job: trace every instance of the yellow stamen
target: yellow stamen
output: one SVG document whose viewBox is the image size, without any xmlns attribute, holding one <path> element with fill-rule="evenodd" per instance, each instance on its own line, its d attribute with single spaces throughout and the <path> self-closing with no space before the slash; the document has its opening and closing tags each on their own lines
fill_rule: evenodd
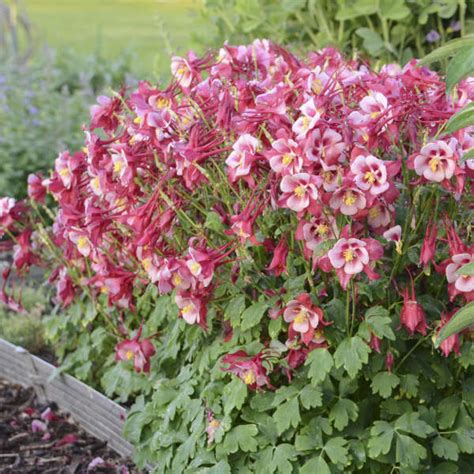
<svg viewBox="0 0 474 474">
<path fill-rule="evenodd" d="M 194 261 L 194 262 L 191 263 L 190 266 L 189 266 L 192 273 L 195 274 L 199 272 L 201 268 L 201 265 L 199 263 Z"/>
<path fill-rule="evenodd" d="M 327 171 L 323 173 L 323 178 L 326 183 L 331 183 L 333 179 L 333 176 L 331 172 L 329 171 Z"/>
<path fill-rule="evenodd" d="M 356 202 L 356 198 L 351 191 L 347 191 L 344 196 L 344 198 L 343 200 L 345 205 L 350 206 L 351 206 Z"/>
<path fill-rule="evenodd" d="M 367 171 L 364 176 L 365 181 L 369 183 L 369 184 L 373 184 L 375 181 L 375 176 L 372 171 Z"/>
<path fill-rule="evenodd" d="M 212 420 L 209 424 L 210 427 L 214 428 L 218 428 L 220 426 L 220 422 L 219 421 L 214 419 L 215 420 Z"/>
<path fill-rule="evenodd" d="M 302 324 L 306 322 L 307 321 L 307 317 L 306 312 L 302 311 L 300 311 L 296 316 L 294 320 L 295 323 L 298 324 Z"/>
<path fill-rule="evenodd" d="M 150 269 L 152 265 L 152 263 L 151 258 L 145 258 L 142 262 L 143 267 L 147 273 Z"/>
<path fill-rule="evenodd" d="M 324 224 L 321 224 L 317 226 L 316 230 L 319 235 L 325 235 L 329 232 L 329 228 L 328 226 Z"/>
<path fill-rule="evenodd" d="M 127 360 L 131 360 L 134 356 L 133 352 L 130 350 L 125 353 L 125 356 Z"/>
<path fill-rule="evenodd" d="M 312 84 L 312 89 L 315 94 L 319 94 L 322 90 L 323 86 L 322 80 L 319 79 L 315 79 Z"/>
<path fill-rule="evenodd" d="M 380 112 L 379 111 L 375 111 L 370 114 L 371 119 L 373 119 L 377 118 L 380 114 Z"/>
<path fill-rule="evenodd" d="M 249 370 L 243 374 L 243 380 L 246 385 L 250 385 L 255 383 L 256 379 L 256 378 L 255 374 L 253 370 Z"/>
<path fill-rule="evenodd" d="M 156 101 L 156 107 L 160 109 L 163 108 L 168 107 L 170 103 L 169 99 L 165 98 L 158 98 Z"/>
<path fill-rule="evenodd" d="M 402 253 L 402 248 L 403 244 L 401 240 L 400 240 L 396 242 L 395 247 L 397 253 L 401 255 Z"/>
<path fill-rule="evenodd" d="M 439 158 L 440 157 L 435 157 L 431 159 L 430 158 L 429 165 L 430 167 L 433 172 L 436 172 L 439 166 L 441 161 Z"/>
<path fill-rule="evenodd" d="M 306 130 L 309 128 L 310 122 L 310 118 L 306 116 L 305 115 L 302 119 L 302 127 L 305 131 Z"/>
<path fill-rule="evenodd" d="M 120 173 L 124 166 L 124 164 L 122 160 L 121 160 L 114 162 L 113 171 L 116 173 Z"/>
<path fill-rule="evenodd" d="M 354 259 L 355 255 L 352 249 L 348 249 L 343 252 L 343 254 L 344 260 L 349 263 L 350 261 L 351 263 Z"/>
<path fill-rule="evenodd" d="M 381 212 L 378 206 L 374 207 L 369 210 L 369 216 L 370 218 L 374 218 L 378 217 L 381 213 Z"/>
<path fill-rule="evenodd" d="M 64 168 L 59 171 L 60 176 L 64 177 L 68 177 L 70 174 L 70 172 L 68 168 Z"/>
<path fill-rule="evenodd" d="M 192 304 L 188 304 L 181 310 L 183 314 L 187 314 L 193 311 L 194 309 L 194 305 Z"/>
<path fill-rule="evenodd" d="M 172 281 L 175 286 L 179 286 L 182 282 L 182 279 L 179 274 L 175 273 L 172 278 Z"/>
<path fill-rule="evenodd" d="M 289 153 L 286 153 L 283 155 L 282 162 L 285 166 L 287 166 L 292 163 L 293 159 L 294 159 L 294 155 L 293 155 Z"/>
<path fill-rule="evenodd" d="M 305 194 L 305 190 L 304 186 L 300 185 L 295 188 L 294 193 L 298 198 L 303 198 Z"/>
<path fill-rule="evenodd" d="M 89 243 L 88 238 L 84 236 L 80 236 L 77 241 L 77 247 L 81 250 L 85 249 L 87 248 Z"/>
<path fill-rule="evenodd" d="M 136 124 L 142 124 L 142 120 L 143 120 L 142 118 L 137 116 L 137 117 L 134 118 L 133 122 Z"/>
</svg>

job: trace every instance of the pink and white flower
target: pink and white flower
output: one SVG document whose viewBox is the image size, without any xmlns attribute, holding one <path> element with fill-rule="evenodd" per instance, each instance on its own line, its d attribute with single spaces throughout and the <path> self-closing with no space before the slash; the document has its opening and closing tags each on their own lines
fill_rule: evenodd
<svg viewBox="0 0 474 474">
<path fill-rule="evenodd" d="M 414 169 L 419 176 L 422 176 L 429 181 L 438 182 L 438 183 L 452 178 L 455 172 L 456 166 L 456 158 L 452 149 L 448 144 L 440 140 L 424 145 L 419 154 L 414 157 Z"/>
<path fill-rule="evenodd" d="M 474 254 L 466 253 L 462 253 L 451 256 L 451 263 L 448 264 L 445 271 L 448 282 L 453 285 L 457 292 L 464 293 L 469 293 L 474 291 L 474 276 L 470 275 L 462 275 L 457 272 L 461 267 L 474 261 Z"/>
<path fill-rule="evenodd" d="M 344 161 L 344 152 L 346 145 L 339 133 L 334 130 L 327 128 L 322 132 L 320 128 L 316 128 L 311 134 L 306 147 L 306 155 L 309 161 L 323 161 L 328 165 L 334 165 Z"/>
<path fill-rule="evenodd" d="M 280 188 L 283 193 L 278 203 L 283 207 L 289 208 L 296 212 L 300 212 L 306 209 L 318 199 L 318 191 L 317 186 L 319 181 L 316 176 L 305 173 L 298 173 L 291 176 L 284 176 L 280 184 Z"/>
<path fill-rule="evenodd" d="M 330 207 L 335 210 L 339 210 L 343 215 L 352 216 L 358 213 L 358 212 L 366 207 L 366 199 L 363 192 L 356 188 L 348 187 L 343 187 L 336 191 L 331 198 L 329 202 Z"/>
<path fill-rule="evenodd" d="M 192 70 L 187 60 L 181 57 L 173 56 L 171 60 L 171 72 L 174 77 L 183 88 L 188 88 L 191 84 L 193 77 Z"/>
<path fill-rule="evenodd" d="M 259 142 L 256 138 L 249 134 L 244 134 L 233 144 L 233 150 L 225 162 L 228 167 L 229 176 L 232 182 L 236 181 L 239 178 L 249 174 L 255 160 L 255 156 Z"/>
<path fill-rule="evenodd" d="M 302 154 L 298 144 L 294 140 L 281 138 L 282 139 L 275 140 L 272 144 L 272 150 L 269 154 L 270 158 L 269 160 L 271 168 L 276 172 L 283 175 L 299 173 L 301 171 L 303 164 Z"/>
<path fill-rule="evenodd" d="M 351 171 L 354 175 L 355 184 L 364 191 L 370 192 L 373 195 L 378 195 L 384 192 L 389 188 L 389 184 L 387 180 L 387 170 L 383 161 L 371 155 L 364 156 L 360 155 L 351 163 Z"/>
<path fill-rule="evenodd" d="M 360 111 L 354 111 L 349 114 L 348 121 L 355 127 L 363 127 L 368 125 L 372 122 L 378 120 L 381 115 L 385 113 L 388 107 L 388 100 L 382 93 L 378 92 L 370 91 L 370 93 L 359 102 Z"/>
<path fill-rule="evenodd" d="M 395 242 L 395 244 L 396 252 L 400 254 L 402 253 L 402 242 L 401 238 L 402 234 L 402 229 L 400 225 L 397 225 L 392 227 L 383 233 L 383 237 L 387 240 L 390 241 Z"/>
<path fill-rule="evenodd" d="M 310 130 L 312 130 L 319 121 L 324 110 L 317 108 L 313 98 L 311 98 L 300 107 L 301 115 L 292 126 L 292 130 L 297 136 L 299 140 L 303 139 Z"/>
</svg>

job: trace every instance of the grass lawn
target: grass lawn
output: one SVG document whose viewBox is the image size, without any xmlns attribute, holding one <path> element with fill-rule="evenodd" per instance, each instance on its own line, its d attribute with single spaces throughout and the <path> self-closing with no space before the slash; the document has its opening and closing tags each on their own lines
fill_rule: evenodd
<svg viewBox="0 0 474 474">
<path fill-rule="evenodd" d="M 181 53 L 196 46 L 193 41 L 193 34 L 204 34 L 205 29 L 199 16 L 199 0 L 49 0 L 23 0 L 37 39 L 45 42 L 56 49 L 69 48 L 82 55 L 91 54 L 98 51 L 106 58 L 118 57 L 125 49 L 134 53 L 133 70 L 138 74 L 149 76 L 153 74 L 160 76 L 167 75 L 169 70 L 169 56 L 173 53 Z"/>
</svg>

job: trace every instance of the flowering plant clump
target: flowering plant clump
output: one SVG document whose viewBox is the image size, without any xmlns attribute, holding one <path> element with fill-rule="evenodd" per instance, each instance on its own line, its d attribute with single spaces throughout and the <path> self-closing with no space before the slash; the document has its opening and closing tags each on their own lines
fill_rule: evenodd
<svg viewBox="0 0 474 474">
<path fill-rule="evenodd" d="M 446 121 L 474 98 L 474 80 L 466 79 L 448 96 L 440 76 L 412 61 L 403 68 L 390 64 L 377 71 L 357 60 L 347 61 L 335 50 L 326 49 L 299 59 L 280 46 L 259 39 L 248 46 L 224 46 L 216 56 L 172 58 L 173 83 L 164 90 L 143 81 L 136 90 L 101 99 L 93 109 L 82 151 L 60 153 L 51 176 L 29 178 L 30 202 L 0 199 L 0 230 L 14 246 L 14 264 L 20 272 L 39 262 L 53 269 L 49 280 L 56 285 L 56 300 L 65 313 L 52 319 L 50 333 L 68 355 L 69 368 L 82 378 L 97 376 L 108 394 L 137 399 L 127 421 L 126 434 L 137 446 L 137 462 L 156 462 L 158 471 L 247 472 L 289 472 L 300 467 L 302 473 L 416 471 L 467 472 L 473 448 L 472 381 L 467 372 L 473 361 L 470 331 L 451 337 L 436 351 L 431 340 L 461 305 L 474 300 L 474 279 L 456 271 L 474 258 L 472 238 L 474 160 L 462 158 L 474 143 L 474 130 L 464 128 L 450 135 L 441 134 Z M 3 287 L 3 302 L 20 306 Z M 58 204 L 53 212 L 45 205 L 51 195 Z"/>
</svg>

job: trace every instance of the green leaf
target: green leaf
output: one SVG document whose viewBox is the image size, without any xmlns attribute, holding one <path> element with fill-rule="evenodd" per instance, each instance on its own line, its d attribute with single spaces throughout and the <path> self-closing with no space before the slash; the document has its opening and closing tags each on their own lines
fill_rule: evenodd
<svg viewBox="0 0 474 474">
<path fill-rule="evenodd" d="M 246 309 L 242 314 L 241 319 L 242 319 L 241 326 L 242 331 L 245 331 L 255 326 L 260 322 L 268 307 L 268 302 L 257 302 L 252 305 Z"/>
<path fill-rule="evenodd" d="M 339 7 L 336 16 L 336 20 L 340 21 L 351 20 L 358 17 L 371 15 L 377 13 L 378 9 L 378 0 L 359 0 L 355 2 L 351 0 L 338 0 Z"/>
<path fill-rule="evenodd" d="M 224 314 L 226 320 L 230 320 L 232 327 L 236 327 L 240 326 L 241 315 L 245 308 L 245 295 L 239 295 L 232 299 L 228 304 L 225 311 L 225 316 Z"/>
<path fill-rule="evenodd" d="M 336 429 L 340 431 L 346 427 L 349 423 L 349 420 L 354 421 L 357 419 L 359 410 L 357 404 L 351 400 L 347 399 L 339 399 L 336 403 L 332 408 L 329 414 L 329 419 L 333 424 Z"/>
<path fill-rule="evenodd" d="M 441 330 L 438 335 L 435 341 L 435 347 L 439 347 L 442 342 L 452 335 L 458 333 L 473 324 L 474 324 L 474 302 L 470 302 L 458 311 L 456 313 L 450 320 Z"/>
<path fill-rule="evenodd" d="M 374 376 L 371 384 L 372 392 L 375 394 L 379 393 L 382 398 L 389 398 L 394 388 L 398 386 L 400 382 L 399 377 L 392 373 L 386 372 L 379 372 Z"/>
<path fill-rule="evenodd" d="M 231 474 L 231 470 L 230 466 L 226 461 L 222 460 L 213 466 L 208 468 L 201 469 L 198 471 L 202 474 Z"/>
<path fill-rule="evenodd" d="M 306 360 L 305 365 L 311 366 L 308 372 L 308 376 L 311 380 L 311 384 L 315 386 L 323 382 L 331 370 L 334 364 L 333 358 L 331 354 L 327 349 L 321 348 L 317 348 L 310 352 Z"/>
<path fill-rule="evenodd" d="M 320 457 L 315 457 L 306 462 L 300 470 L 298 474 L 332 474 L 326 462 L 322 456 L 318 456 Z"/>
<path fill-rule="evenodd" d="M 382 38 L 379 33 L 368 28 L 363 27 L 356 29 L 355 33 L 362 38 L 363 42 L 363 46 L 370 54 L 375 56 L 379 54 L 384 48 L 385 44 Z"/>
<path fill-rule="evenodd" d="M 459 447 L 459 451 L 468 454 L 474 454 L 474 430 L 470 427 L 460 427 L 456 432 L 453 437 Z"/>
<path fill-rule="evenodd" d="M 239 379 L 235 378 L 228 384 L 224 388 L 223 393 L 224 409 L 224 413 L 227 414 L 231 413 L 234 408 L 241 409 L 244 402 L 247 396 L 247 386 Z"/>
<path fill-rule="evenodd" d="M 392 319 L 390 318 L 388 310 L 380 306 L 375 306 L 367 311 L 365 315 L 365 320 L 377 337 L 381 339 L 386 338 L 391 340 L 395 340 L 395 335 L 391 327 Z"/>
<path fill-rule="evenodd" d="M 332 463 L 337 464 L 339 463 L 345 465 L 349 462 L 347 454 L 348 456 L 347 442 L 344 438 L 340 437 L 334 437 L 329 440 L 324 447 L 324 450 L 330 459 Z"/>
<path fill-rule="evenodd" d="M 239 449 L 245 452 L 256 452 L 258 445 L 256 438 L 255 438 L 258 433 L 258 430 L 255 424 L 248 424 L 246 425 L 239 425 L 232 429 L 226 434 L 223 445 L 225 454 L 236 453 Z"/>
<path fill-rule="evenodd" d="M 369 346 L 358 336 L 355 336 L 351 338 L 347 338 L 340 343 L 334 355 L 335 366 L 339 369 L 342 365 L 352 379 L 355 377 L 364 364 L 368 363 L 368 356 L 370 352 Z"/>
<path fill-rule="evenodd" d="M 278 319 L 271 320 L 268 326 L 268 330 L 270 338 L 273 339 L 277 338 L 281 330 L 282 326 L 282 321 L 283 321 L 281 317 L 276 318 Z"/>
<path fill-rule="evenodd" d="M 452 427 L 455 421 L 460 408 L 461 400 L 457 395 L 453 395 L 449 397 L 442 400 L 439 404 L 437 408 L 437 421 L 439 428 L 443 430 L 448 429 Z"/>
<path fill-rule="evenodd" d="M 459 161 L 462 163 L 468 160 L 473 159 L 474 159 L 474 148 L 472 148 L 466 152 L 460 157 Z M 470 265 L 469 263 L 468 265 Z"/>
<path fill-rule="evenodd" d="M 414 412 L 410 413 L 406 413 L 397 419 L 395 423 L 395 431 L 401 430 L 405 432 L 410 433 L 419 437 L 425 438 L 434 431 L 432 427 L 424 421 L 420 419 L 419 414 L 420 413 Z"/>
<path fill-rule="evenodd" d="M 439 48 L 436 49 L 427 55 L 419 61 L 420 66 L 425 66 L 432 63 L 443 59 L 457 53 L 457 52 L 466 47 L 474 47 L 474 35 L 465 35 L 464 37 L 452 40 L 447 43 Z"/>
<path fill-rule="evenodd" d="M 434 440 L 432 449 L 434 454 L 439 457 L 449 460 L 457 461 L 459 456 L 459 452 L 458 445 L 454 442 L 442 436 L 439 436 Z"/>
<path fill-rule="evenodd" d="M 472 102 L 459 111 L 448 120 L 443 130 L 443 134 L 451 134 L 461 129 L 469 127 L 474 125 L 474 103 Z"/>
<path fill-rule="evenodd" d="M 393 437 L 395 432 L 391 424 L 385 421 L 376 421 L 370 431 L 370 437 L 368 443 L 368 451 L 369 457 L 376 460 L 379 456 L 388 454 L 391 448 Z"/>
<path fill-rule="evenodd" d="M 204 225 L 207 228 L 214 231 L 221 231 L 225 228 L 224 227 L 220 218 L 219 214 L 213 211 L 211 211 L 207 213 L 206 218 Z"/>
<path fill-rule="evenodd" d="M 296 397 L 280 405 L 276 410 L 273 416 L 277 427 L 278 433 L 280 435 L 287 429 L 292 425 L 295 429 L 301 420 L 299 409 L 298 397 Z"/>
<path fill-rule="evenodd" d="M 281 444 L 276 447 L 273 452 L 273 457 L 271 463 L 271 472 L 279 472 L 282 474 L 291 473 L 293 469 L 292 465 L 289 461 L 295 460 L 297 455 L 294 446 L 290 444 Z"/>
<path fill-rule="evenodd" d="M 380 16 L 388 20 L 392 20 L 399 21 L 405 18 L 410 14 L 410 10 L 405 4 L 405 0 L 380 0 L 379 5 Z"/>
<path fill-rule="evenodd" d="M 400 381 L 400 391 L 405 394 L 406 398 L 411 398 L 415 397 L 418 393 L 419 380 L 415 375 L 411 374 L 402 375 Z"/>
<path fill-rule="evenodd" d="M 419 467 L 419 463 L 421 459 L 425 459 L 427 455 L 426 449 L 412 438 L 408 436 L 397 434 L 396 451 L 396 461 L 402 465 L 400 466 L 416 469 Z"/>
<path fill-rule="evenodd" d="M 474 71 L 474 46 L 466 47 L 458 51 L 457 53 L 449 63 L 447 68 L 446 83 L 446 89 L 448 93 L 452 90 L 452 88 L 464 78 Z"/>
<path fill-rule="evenodd" d="M 317 407 L 322 406 L 322 392 L 317 388 L 310 385 L 306 385 L 302 390 L 299 395 L 302 406 L 306 409 L 314 408 Z"/>
</svg>

